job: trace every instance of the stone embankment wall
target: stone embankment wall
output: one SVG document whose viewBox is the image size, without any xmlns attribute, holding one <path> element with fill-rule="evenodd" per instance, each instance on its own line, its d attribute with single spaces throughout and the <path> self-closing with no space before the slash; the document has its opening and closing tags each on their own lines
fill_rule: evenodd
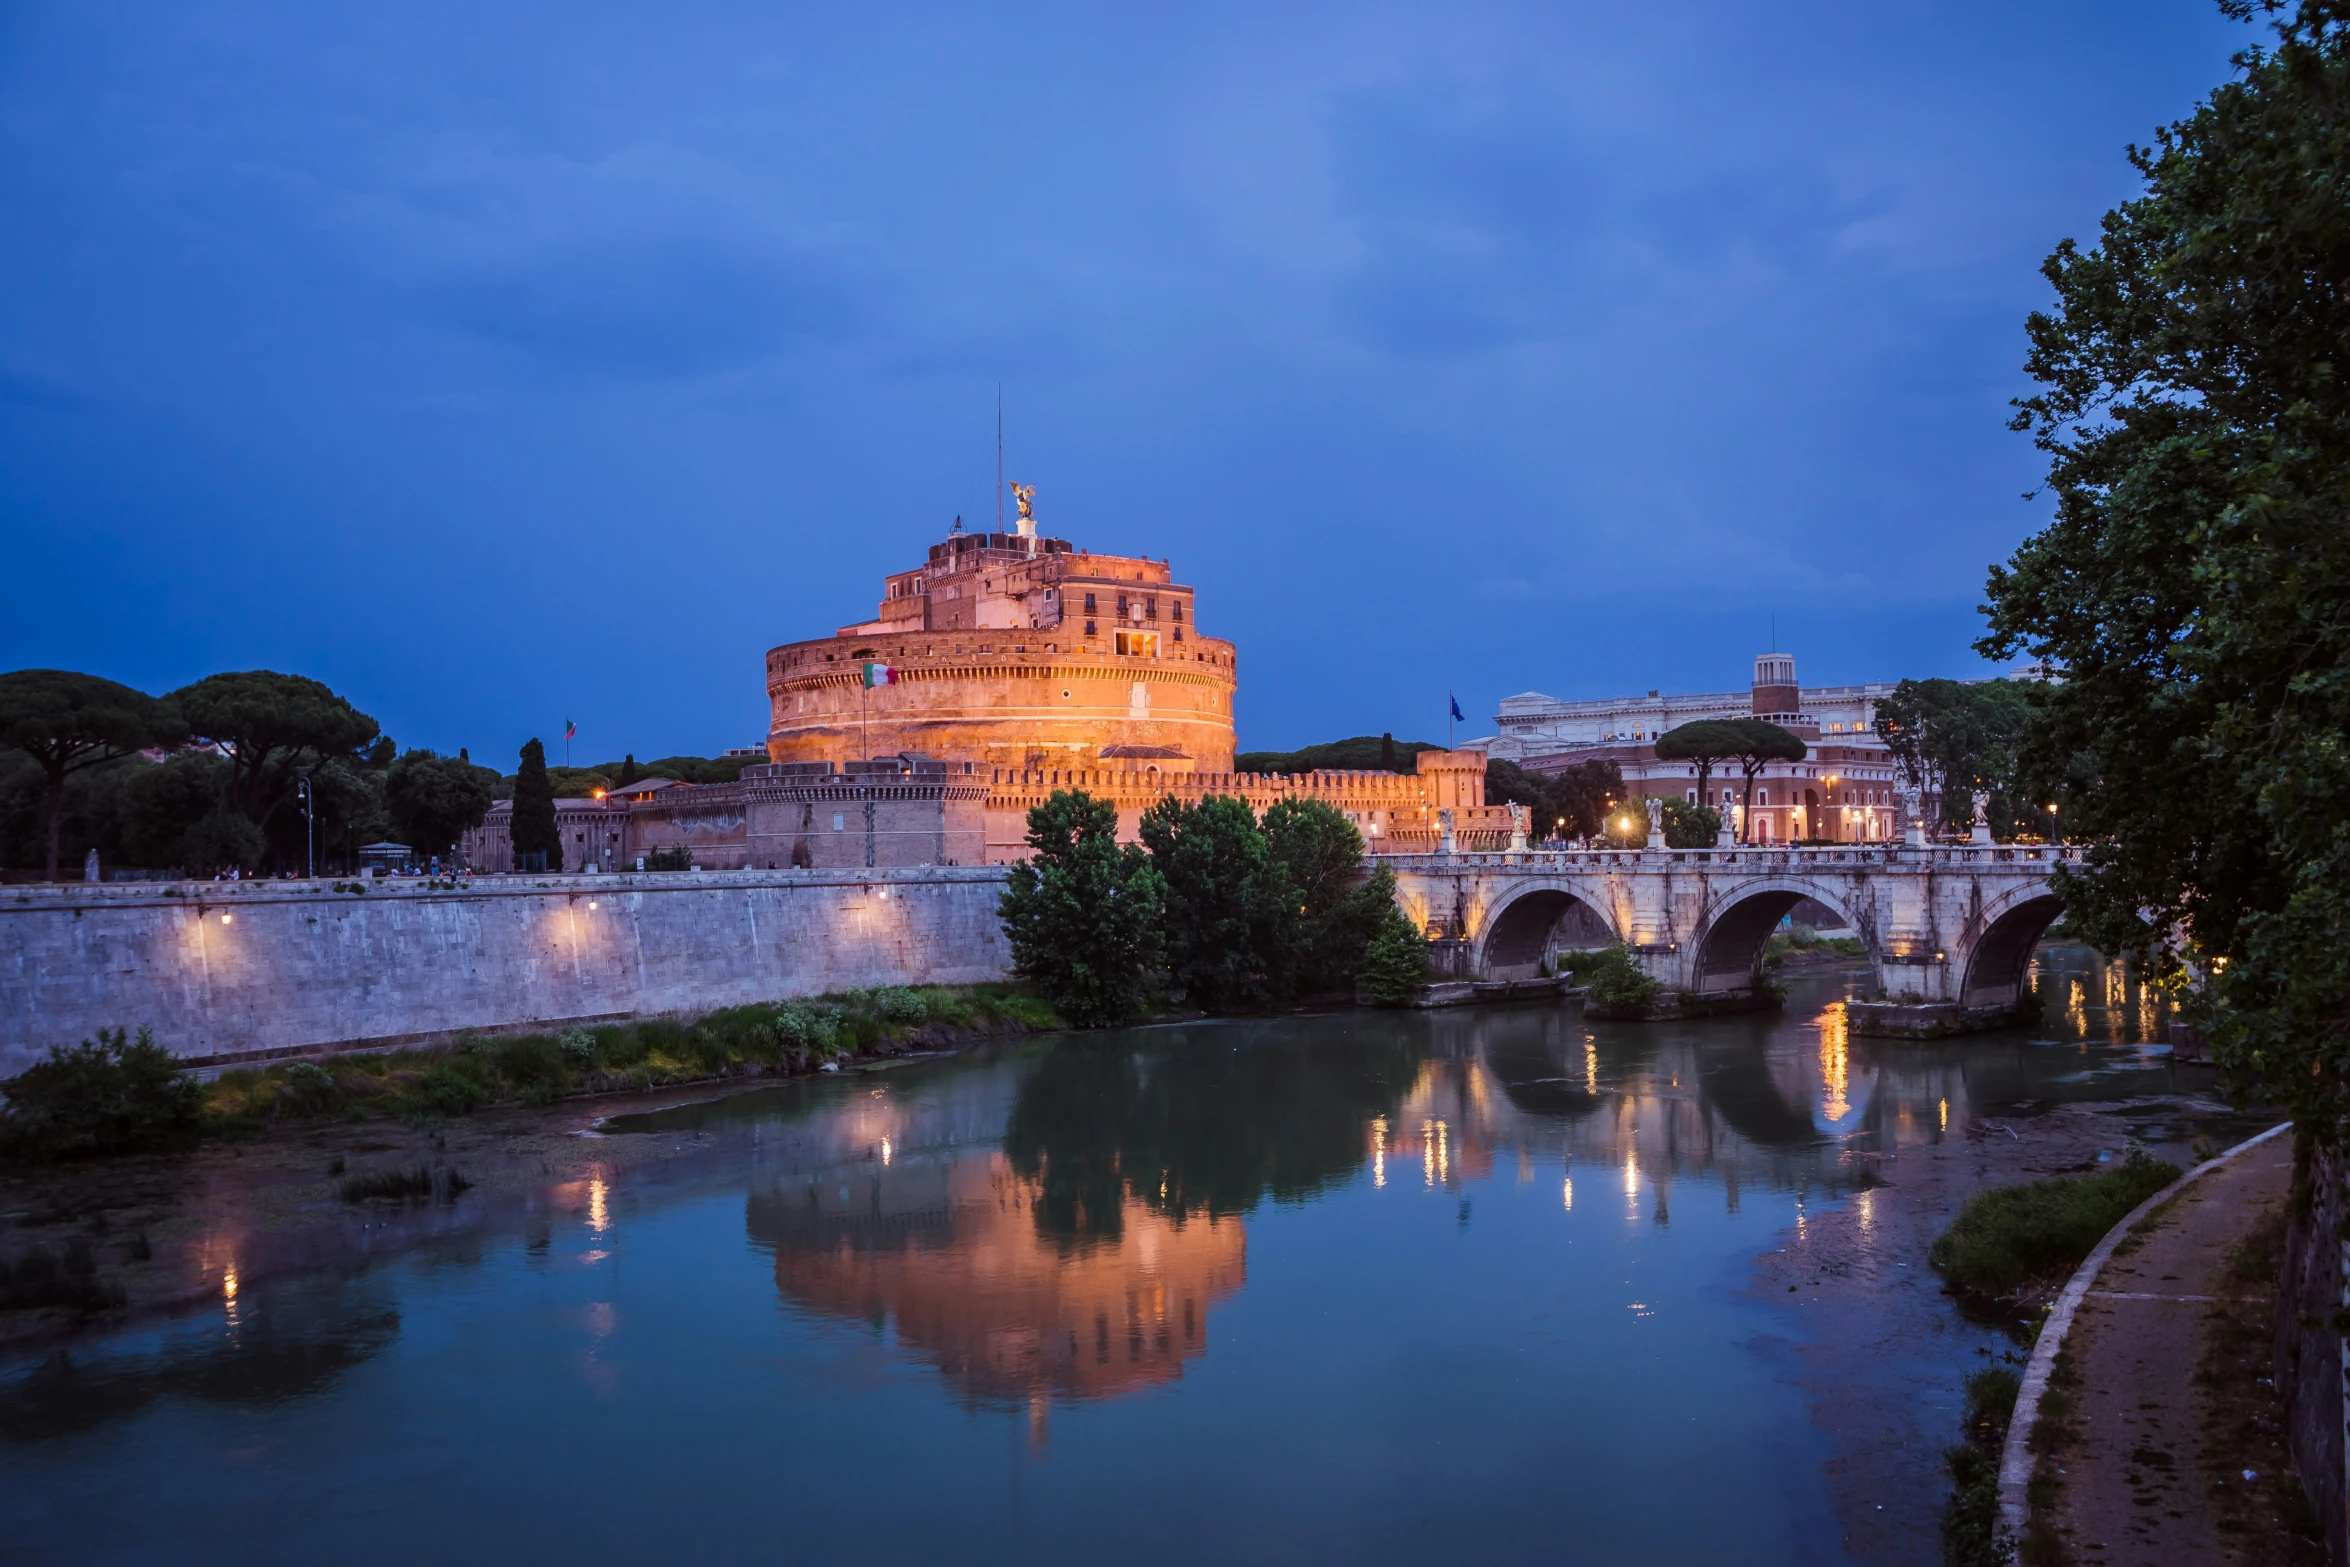
<svg viewBox="0 0 2350 1567">
<path fill-rule="evenodd" d="M 335 1047 L 430 1043 L 466 1029 L 509 1030 L 678 1013 L 879 984 L 979 983 L 1005 978 L 1010 959 L 995 909 L 1006 872 L 972 867 L 868 871 L 795 870 L 480 878 L 463 889 L 404 881 L 198 883 L 24 887 L 0 892 L 0 1077 L 20 1072 L 54 1044 L 71 1044 L 108 1027 L 144 1028 L 185 1059 L 206 1064 Z"/>
<path fill-rule="evenodd" d="M 2346 1512 L 2343 1414 L 2350 1376 L 2342 1351 L 2345 1236 L 2350 1236 L 2350 1174 L 2339 1151 L 2319 1147 L 2300 1136 L 2275 1317 L 2275 1374 L 2285 1408 L 2287 1443 L 2309 1499 L 2326 1532 L 2328 1562 L 2338 1566 L 2350 1558 L 2350 1530 Z"/>
</svg>

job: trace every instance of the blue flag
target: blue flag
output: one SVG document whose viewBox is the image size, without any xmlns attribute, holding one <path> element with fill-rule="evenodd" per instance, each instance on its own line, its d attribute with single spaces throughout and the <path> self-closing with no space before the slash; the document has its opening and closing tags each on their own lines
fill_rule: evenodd
<svg viewBox="0 0 2350 1567">
<path fill-rule="evenodd" d="M 1448 693 L 1451 706 L 1451 718 L 1456 721 L 1465 721 L 1465 715 L 1460 708 L 1456 697 Z"/>
</svg>

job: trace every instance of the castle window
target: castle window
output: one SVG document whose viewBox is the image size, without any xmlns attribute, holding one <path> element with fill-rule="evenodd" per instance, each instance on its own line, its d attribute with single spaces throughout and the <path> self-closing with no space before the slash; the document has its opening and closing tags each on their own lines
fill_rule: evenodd
<svg viewBox="0 0 2350 1567">
<path fill-rule="evenodd" d="M 1123 618 L 1127 616 L 1129 611 L 1129 603 L 1126 594 L 1118 594 L 1116 602 L 1116 612 L 1119 617 Z"/>
<path fill-rule="evenodd" d="M 1178 600 L 1173 603 L 1171 609 L 1172 619 L 1179 624 L 1184 621 L 1184 607 L 1182 602 Z"/>
<path fill-rule="evenodd" d="M 1084 595 L 1083 609 L 1086 614 L 1091 615 L 1097 612 L 1096 594 L 1089 592 Z"/>
<path fill-rule="evenodd" d="M 1155 620 L 1157 617 L 1155 596 L 1146 596 L 1145 601 L 1145 615 L 1147 619 Z"/>
<path fill-rule="evenodd" d="M 1179 643 L 1183 642 L 1184 636 L 1182 629 L 1178 626 L 1173 632 L 1173 638 L 1174 642 Z"/>
<path fill-rule="evenodd" d="M 1093 636 L 1097 634 L 1097 627 L 1096 622 L 1089 620 L 1085 622 L 1084 631 L 1087 636 Z"/>
</svg>

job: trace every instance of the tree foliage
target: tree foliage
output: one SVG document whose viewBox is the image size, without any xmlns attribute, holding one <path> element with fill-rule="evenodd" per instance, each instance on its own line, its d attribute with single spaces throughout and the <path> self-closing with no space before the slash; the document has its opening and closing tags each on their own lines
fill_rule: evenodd
<svg viewBox="0 0 2350 1567">
<path fill-rule="evenodd" d="M 170 1053 L 143 1027 L 133 1039 L 119 1028 L 72 1047 L 52 1046 L 46 1057 L 0 1087 L 8 1103 L 0 1119 L 0 1148 L 22 1158 L 51 1159 L 135 1151 L 193 1136 L 201 1117 L 201 1088 Z"/>
<path fill-rule="evenodd" d="M 521 748 L 513 795 L 513 806 L 509 828 L 514 867 L 521 870 L 535 863 L 541 868 L 560 871 L 563 863 L 561 838 L 556 813 L 554 792 L 549 780 L 543 744 L 534 736 Z"/>
<path fill-rule="evenodd" d="M 1357 989 L 1364 998 L 1377 1006 L 1407 1006 L 1429 979 L 1428 941 L 1402 910 L 1389 903 L 1365 948 L 1356 977 Z"/>
<path fill-rule="evenodd" d="M 1486 771 L 1486 804 L 1524 804 L 1532 814 L 1533 838 L 1592 838 L 1602 835 L 1608 810 L 1625 796 L 1620 766 L 1612 760 L 1595 760 L 1570 765 L 1550 774 L 1530 772 L 1506 760 L 1489 760 Z"/>
<path fill-rule="evenodd" d="M 1303 747 L 1293 751 L 1253 751 L 1238 754 L 1234 764 L 1237 771 L 1281 775 L 1324 770 L 1378 770 L 1407 774 L 1414 773 L 1419 752 L 1444 749 L 1433 742 L 1396 742 L 1390 733 L 1378 736 L 1361 736 Z"/>
<path fill-rule="evenodd" d="M 1293 997 L 1344 991 L 1352 987 L 1368 946 L 1394 908 L 1395 884 L 1392 872 L 1381 866 L 1362 878 L 1363 839 L 1358 829 L 1340 811 L 1321 801 L 1286 799 L 1269 806 L 1261 823 L 1269 853 L 1291 898 L 1283 903 L 1282 923 L 1289 923 L 1289 902 L 1296 906 L 1293 928 L 1277 940 L 1292 956 L 1287 972 L 1277 975 L 1277 989 Z"/>
<path fill-rule="evenodd" d="M 1246 800 L 1211 795 L 1192 805 L 1169 795 L 1142 812 L 1138 832 L 1165 887 L 1166 966 L 1171 983 L 1193 1005 L 1216 1012 L 1262 1006 L 1271 1000 L 1294 955 L 1297 898 Z"/>
<path fill-rule="evenodd" d="M 174 744 L 185 732 L 178 715 L 169 705 L 125 685 L 86 673 L 29 668 L 0 675 L 0 746 L 24 752 L 40 767 L 44 778 L 45 877 L 57 880 L 66 780 L 70 774 L 156 746 Z"/>
<path fill-rule="evenodd" d="M 1717 843 L 1721 820 L 1720 812 L 1711 806 L 1668 796 L 1651 801 L 1652 809 L 1661 810 L 1667 846 L 1674 849 L 1712 848 Z"/>
<path fill-rule="evenodd" d="M 1700 801 L 1710 800 L 1709 784 L 1713 770 L 1720 763 L 1740 756 L 1750 747 L 1750 738 L 1736 720 L 1698 720 L 1675 727 L 1658 736 L 1654 744 L 1655 755 L 1662 761 L 1694 761 L 1698 765 L 1697 788 Z"/>
<path fill-rule="evenodd" d="M 1996 837 L 2006 840 L 2028 824 L 2037 829 L 2036 803 L 2027 796 L 2019 770 L 2022 740 L 2044 687 L 2038 682 L 2006 679 L 1966 682 L 1945 679 L 1903 680 L 1877 704 L 1874 726 L 1912 787 L 1939 797 L 1942 821 L 1963 827 L 1973 820 L 1972 794 L 1989 793 L 1987 813 Z"/>
<path fill-rule="evenodd" d="M 389 747 L 376 722 L 322 683 L 306 677 L 261 670 L 211 675 L 175 692 L 170 698 L 195 736 L 222 747 L 232 765 L 226 802 L 263 829 L 292 797 L 296 781 L 331 759 L 372 757 L 374 747 Z"/>
<path fill-rule="evenodd" d="M 464 833 L 482 824 L 492 800 L 496 774 L 463 758 L 443 758 L 430 749 L 406 751 L 387 771 L 384 781 L 384 806 L 405 843 L 430 854 L 447 854 Z"/>
<path fill-rule="evenodd" d="M 1029 812 L 1028 844 L 1032 858 L 1013 867 L 998 907 L 1012 952 L 1014 972 L 1037 986 L 1063 1016 L 1082 1027 L 1114 1024 L 1139 1015 L 1147 1001 L 1147 977 L 1161 955 L 1165 884 L 1138 846 L 1118 844 L 1116 807 L 1079 791 L 1059 790 Z"/>
<path fill-rule="evenodd" d="M 2015 419 L 2047 456 L 2055 519 L 1990 576 L 1987 657 L 2027 652 L 2062 668 L 2025 732 L 2023 772 L 2046 787 L 2070 781 L 2067 835 L 2090 842 L 2086 874 L 2061 879 L 2070 923 L 2107 951 L 2140 956 L 2173 981 L 2202 972 L 2188 999 L 2240 1094 L 2289 1106 L 2321 1137 L 2337 1133 L 2350 1080 L 2350 570 L 2350 382 L 2340 364 L 2350 311 L 2350 3 L 2304 0 L 2278 25 L 2275 45 L 2238 55 L 2237 76 L 2132 156 L 2142 194 L 2107 214 L 2094 248 L 2067 241 L 2045 263 L 2057 307 L 2031 317 L 2028 370 L 2040 386 Z"/>
</svg>

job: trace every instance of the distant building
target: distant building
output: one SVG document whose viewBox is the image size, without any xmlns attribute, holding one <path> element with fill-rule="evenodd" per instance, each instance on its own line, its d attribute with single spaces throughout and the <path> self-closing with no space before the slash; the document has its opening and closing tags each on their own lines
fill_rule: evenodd
<svg viewBox="0 0 2350 1567">
<path fill-rule="evenodd" d="M 1620 766 L 1629 795 L 1651 798 L 1676 796 L 1700 804 L 1696 764 L 1659 760 L 1654 741 L 1669 729 L 1702 719 L 1760 717 L 1788 729 L 1806 742 L 1810 752 L 1802 763 L 1771 762 L 1756 778 L 1752 821 L 1745 840 L 1758 843 L 1795 841 L 1870 842 L 1900 838 L 1899 774 L 1893 755 L 1873 731 L 1876 705 L 1894 689 L 1892 682 L 1806 688 L 1799 685 L 1793 656 L 1775 651 L 1755 658 L 1753 683 L 1747 691 L 1632 697 L 1567 703 L 1532 691 L 1505 699 L 1496 714 L 1501 733 L 1475 744 L 1534 773 L 1553 774 L 1578 763 L 1604 759 Z M 1736 821 L 1744 800 L 1744 777 L 1733 762 L 1726 777 L 1719 763 L 1706 786 L 1706 802 Z"/>
<path fill-rule="evenodd" d="M 693 785 L 648 777 L 599 797 L 556 802 L 566 869 L 632 870 L 639 858 L 682 850 L 702 869 L 1006 863 L 1027 858 L 1027 812 L 1059 789 L 1081 790 L 1116 807 L 1121 838 L 1134 840 L 1141 814 L 1161 798 L 1242 797 L 1260 814 L 1281 798 L 1319 799 L 1355 823 L 1373 854 L 1434 850 L 1449 818 L 1454 846 L 1464 851 L 1506 849 L 1513 834 L 1509 807 L 1485 805 L 1483 751 L 1420 752 L 1413 772 L 1342 771 L 1266 776 L 1232 772 L 1237 658 L 1233 644 L 1198 633 L 1194 589 L 1174 582 L 1167 560 L 1096 555 L 1038 534 L 1025 514 L 1018 533 L 949 534 L 920 567 L 888 576 L 876 618 L 770 651 L 765 662 L 772 721 L 763 763 L 745 767 L 737 784 Z M 474 869 L 497 873 L 511 867 L 511 805 L 502 801 L 462 847 Z"/>
</svg>

